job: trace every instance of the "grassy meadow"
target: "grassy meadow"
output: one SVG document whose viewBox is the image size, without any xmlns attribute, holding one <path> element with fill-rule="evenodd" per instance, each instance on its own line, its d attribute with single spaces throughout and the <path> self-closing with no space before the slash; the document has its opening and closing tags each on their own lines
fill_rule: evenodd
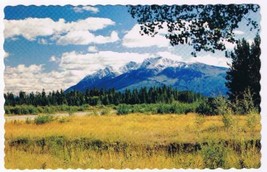
<svg viewBox="0 0 267 172">
<path fill-rule="evenodd" d="M 260 152 L 260 115 L 231 115 L 203 116 L 195 113 L 181 114 L 159 114 L 131 113 L 127 115 L 118 115 L 112 112 L 104 115 L 89 113 L 83 116 L 74 115 L 67 117 L 52 117 L 46 122 L 38 123 L 37 116 L 36 120 L 12 121 L 5 122 L 5 168 L 12 169 L 83 168 L 89 168 L 98 169 L 103 168 L 107 169 L 112 168 L 118 169 L 127 168 L 225 168 L 259 168 L 261 155 Z"/>
</svg>

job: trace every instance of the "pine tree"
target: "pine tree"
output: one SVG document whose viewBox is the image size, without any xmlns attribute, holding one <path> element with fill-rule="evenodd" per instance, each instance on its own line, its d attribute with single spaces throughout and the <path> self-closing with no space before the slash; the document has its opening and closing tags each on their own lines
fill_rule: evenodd
<svg viewBox="0 0 267 172">
<path fill-rule="evenodd" d="M 260 45 L 260 38 L 258 34 L 251 45 L 244 38 L 239 42 L 233 52 L 231 52 L 229 56 L 232 60 L 232 65 L 229 64 L 230 68 L 227 72 L 226 81 L 227 79 L 226 85 L 229 90 L 228 92 L 229 100 L 233 102 L 237 100 L 241 100 L 241 101 L 245 98 L 244 93 L 249 91 L 252 95 L 254 106 L 259 109 L 260 105 L 260 65 L 261 67 L 260 60 L 260 52 L 261 54 Z"/>
</svg>

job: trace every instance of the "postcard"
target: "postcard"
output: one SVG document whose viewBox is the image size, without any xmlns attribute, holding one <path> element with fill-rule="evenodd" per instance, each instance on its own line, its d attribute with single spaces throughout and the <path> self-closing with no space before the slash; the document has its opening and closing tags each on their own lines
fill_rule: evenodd
<svg viewBox="0 0 267 172">
<path fill-rule="evenodd" d="M 85 169 L 97 170 L 142 169 L 202 169 L 237 169 L 263 171 L 266 167 L 264 134 L 266 123 L 264 102 L 266 102 L 266 73 L 262 72 L 266 69 L 266 27 L 266 5 L 257 1 L 206 2 L 196 1 L 175 1 L 166 3 L 158 2 L 151 3 L 139 2 L 132 3 L 128 1 L 118 3 L 106 1 L 92 3 L 88 2 L 36 2 L 6 2 L 1 5 L 3 16 L 2 36 L 3 46 L 2 107 L 1 115 L 3 144 L 1 148 L 2 152 L 3 170 L 61 170 L 70 169 L 74 170 Z"/>
</svg>

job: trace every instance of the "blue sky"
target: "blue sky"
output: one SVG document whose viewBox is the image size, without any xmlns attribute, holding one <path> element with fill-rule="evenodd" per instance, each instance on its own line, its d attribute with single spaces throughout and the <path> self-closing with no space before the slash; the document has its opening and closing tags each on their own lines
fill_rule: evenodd
<svg viewBox="0 0 267 172">
<path fill-rule="evenodd" d="M 187 45 L 181 45 L 173 47 L 169 45 L 169 41 L 164 36 L 164 31 L 155 37 L 141 36 L 139 33 L 139 26 L 127 11 L 127 7 L 123 6 L 41 6 L 18 6 L 12 7 L 10 6 L 5 8 L 5 27 L 4 36 L 5 38 L 4 49 L 6 53 L 4 60 L 6 68 L 4 77 L 5 79 L 5 92 L 11 91 L 16 93 L 20 90 L 28 92 L 41 91 L 43 88 L 48 91 L 60 89 L 66 89 L 76 83 L 84 77 L 108 65 L 114 66 L 114 69 L 119 71 L 120 67 L 131 61 L 141 62 L 146 58 L 160 56 L 186 62 L 200 62 L 218 66 L 227 66 L 226 63 L 231 61 L 224 57 L 224 52 L 208 53 L 209 52 L 200 53 L 196 59 L 190 55 L 192 48 Z M 241 22 L 239 28 L 235 30 L 236 36 L 240 38 L 244 37 L 248 40 L 252 40 L 256 32 L 250 32 L 244 22 Z M 235 46 L 227 42 L 227 48 L 230 50 Z M 260 17 L 258 13 L 252 14 L 258 21 Z"/>
</svg>

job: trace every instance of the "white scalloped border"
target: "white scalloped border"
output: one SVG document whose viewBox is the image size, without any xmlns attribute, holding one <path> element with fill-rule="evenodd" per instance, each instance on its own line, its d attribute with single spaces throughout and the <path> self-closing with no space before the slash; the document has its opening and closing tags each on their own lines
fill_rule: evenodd
<svg viewBox="0 0 267 172">
<path fill-rule="evenodd" d="M 167 5 L 171 5 L 175 4 L 180 5 L 186 4 L 190 5 L 207 4 L 228 4 L 235 3 L 233 4 L 251 3 L 260 5 L 261 20 L 260 27 L 261 25 L 261 30 L 260 34 L 261 38 L 261 83 L 261 125 L 262 123 L 261 140 L 262 147 L 261 151 L 262 155 L 261 162 L 261 167 L 258 169 L 244 169 L 240 170 L 234 169 L 228 169 L 231 171 L 258 171 L 262 172 L 267 171 L 267 1 L 265 0 L 199 0 L 165 0 L 167 1 L 159 0 L 131 0 L 88 0 L 61 0 L 57 1 L 53 0 L 0 0 L 0 58 L 1 56 L 0 65 L 0 130 L 0 171 L 13 171 L 11 172 L 22 171 L 20 170 L 6 170 L 4 167 L 4 122 L 5 122 L 3 114 L 4 114 L 4 107 L 3 109 L 4 101 L 3 93 L 4 87 L 4 80 L 3 76 L 4 70 L 4 61 L 3 59 L 4 55 L 3 46 L 4 40 L 3 35 L 4 23 L 3 25 L 4 11 L 4 7 L 8 5 L 14 6 L 19 5 L 34 5 L 38 6 L 43 5 L 58 5 L 62 6 L 67 5 L 71 5 L 75 6 L 80 5 L 125 5 L 130 4 L 135 5 L 140 4 L 146 5 L 157 4 L 161 5 L 165 4 Z M 214 170 L 206 169 L 202 170 L 196 169 L 165 169 L 161 170 L 157 169 L 135 169 L 134 171 L 176 171 L 201 171 L 225 171 L 222 169 L 218 169 Z M 58 172 L 67 171 L 85 171 L 82 169 L 59 169 L 52 171 L 60 171 Z M 51 171 L 53 170 L 25 170 L 23 171 Z M 92 171 L 97 171 L 102 172 L 107 170 L 89 170 Z M 118 171 L 120 170 L 110 169 L 110 171 Z M 130 169 L 126 169 L 123 171 L 133 171 Z"/>
</svg>

